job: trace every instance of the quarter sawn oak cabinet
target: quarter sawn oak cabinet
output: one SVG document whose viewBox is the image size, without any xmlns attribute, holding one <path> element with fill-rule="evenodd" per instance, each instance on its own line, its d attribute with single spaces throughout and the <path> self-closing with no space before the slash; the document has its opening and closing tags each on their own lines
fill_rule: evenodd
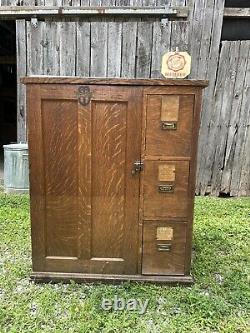
<svg viewBox="0 0 250 333">
<path fill-rule="evenodd" d="M 199 126 L 202 89 L 208 82 L 191 80 L 133 79 L 103 79 L 59 77 L 27 77 L 21 80 L 27 85 L 28 131 L 30 163 L 33 277 L 36 280 L 49 281 L 68 280 L 87 281 L 104 280 L 113 282 L 123 280 L 191 283 L 190 269 L 197 141 Z"/>
</svg>

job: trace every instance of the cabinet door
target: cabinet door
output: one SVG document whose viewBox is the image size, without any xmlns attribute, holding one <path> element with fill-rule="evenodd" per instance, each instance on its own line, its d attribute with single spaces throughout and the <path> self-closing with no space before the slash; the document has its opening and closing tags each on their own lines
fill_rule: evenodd
<svg viewBox="0 0 250 333">
<path fill-rule="evenodd" d="M 34 85 L 29 87 L 28 96 L 28 123 L 31 176 L 31 201 L 33 264 L 34 271 L 80 272 L 117 274 L 137 272 L 139 175 L 131 173 L 134 161 L 140 158 L 141 90 L 124 87 L 58 85 Z"/>
</svg>

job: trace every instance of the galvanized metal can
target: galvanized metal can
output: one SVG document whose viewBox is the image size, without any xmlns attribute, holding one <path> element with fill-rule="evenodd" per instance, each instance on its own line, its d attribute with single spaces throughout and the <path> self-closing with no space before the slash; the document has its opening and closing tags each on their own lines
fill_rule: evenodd
<svg viewBox="0 0 250 333">
<path fill-rule="evenodd" d="M 28 150 L 28 145 L 24 143 L 19 143 L 15 144 L 3 145 L 4 151 L 4 191 L 7 193 L 29 193 L 29 173 Z"/>
</svg>

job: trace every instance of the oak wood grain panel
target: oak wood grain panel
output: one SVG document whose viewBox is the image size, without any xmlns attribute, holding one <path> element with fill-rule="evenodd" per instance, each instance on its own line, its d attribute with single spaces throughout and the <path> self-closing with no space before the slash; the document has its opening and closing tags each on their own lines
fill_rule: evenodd
<svg viewBox="0 0 250 333">
<path fill-rule="evenodd" d="M 183 156 L 190 156 L 193 121 L 193 111 L 194 95 L 181 95 L 179 98 L 179 112 L 177 124 L 177 129 L 173 130 L 169 129 L 163 130 L 161 126 L 162 98 L 167 99 L 167 95 L 148 95 L 147 103 L 146 148 L 146 155 L 160 155 Z M 174 114 L 176 114 L 175 105 L 174 105 Z M 171 100 L 174 95 L 170 95 Z"/>
<path fill-rule="evenodd" d="M 77 101 L 67 101 L 55 99 L 57 100 L 42 100 L 41 110 L 42 118 L 42 130 L 45 178 L 46 222 L 45 221 L 46 237 L 46 252 L 47 256 L 65 256 L 78 257 L 78 251 L 78 161 L 78 114 Z"/>
<path fill-rule="evenodd" d="M 46 80 L 39 78 L 37 83 L 28 85 L 28 120 L 31 175 L 31 207 L 32 229 L 33 275 L 53 278 L 68 277 L 91 280 L 119 281 L 130 277 L 136 281 L 191 281 L 189 274 L 191 251 L 195 169 L 200 106 L 201 102 L 201 87 L 174 85 L 168 80 L 159 80 L 159 84 L 150 80 L 128 80 L 88 79 L 54 78 Z M 150 125 L 157 120 L 160 125 L 162 108 L 165 104 L 167 116 L 172 104 L 167 101 L 168 95 L 178 95 L 179 102 L 177 131 L 161 131 L 168 134 L 166 138 L 158 140 L 159 128 L 151 129 L 151 138 L 148 114 L 150 110 Z M 173 229 L 170 252 L 157 251 L 157 226 L 162 228 L 159 241 L 165 242 L 164 228 Z M 84 106 L 78 100 L 79 84 L 88 85 L 91 95 L 90 103 Z M 134 160 L 144 160 L 144 171 L 135 175 L 131 173 Z M 165 185 L 170 183 L 174 185 L 174 191 L 170 193 L 159 193 L 157 185 Z M 148 144 L 153 137 L 154 151 L 148 152 Z M 177 137 L 168 136 L 174 132 Z"/>
<path fill-rule="evenodd" d="M 205 87 L 208 85 L 208 81 L 202 80 L 193 80 L 171 79 L 131 79 L 109 78 L 90 78 L 76 77 L 44 76 L 28 76 L 21 78 L 21 83 L 27 84 L 34 83 L 32 84 L 44 83 L 67 84 L 84 84 L 107 85 L 119 85 L 152 86 L 196 86 Z"/>
<path fill-rule="evenodd" d="M 189 200 L 190 200 L 188 189 L 189 175 L 189 161 L 167 161 L 163 162 L 153 161 L 145 161 L 144 182 L 143 186 L 144 204 L 144 219 L 153 219 L 171 217 L 187 217 L 188 215 Z M 167 182 L 160 182 L 158 178 L 158 168 L 160 164 L 165 165 L 169 163 L 175 165 L 175 180 L 173 183 L 174 187 L 174 191 L 169 193 L 160 193 L 158 189 L 158 185 L 164 185 L 169 183 Z"/>
<path fill-rule="evenodd" d="M 138 222 L 139 196 L 139 175 L 132 176 L 131 171 L 135 160 L 140 158 L 141 118 L 141 111 L 140 100 L 142 93 L 140 89 L 136 89 L 102 86 L 104 87 L 92 87 L 91 114 L 92 131 L 91 138 L 91 222 L 91 273 L 99 272 L 121 274 L 126 272 L 137 273 Z"/>
<path fill-rule="evenodd" d="M 91 117 L 91 111 L 90 104 L 85 106 L 78 104 L 78 134 L 79 132 L 78 141 L 79 164 L 78 168 L 79 172 L 79 210 L 78 214 L 79 224 L 79 258 L 90 259 L 91 257 L 91 190 L 91 138 L 92 140 L 91 132 L 92 128 Z"/>
<path fill-rule="evenodd" d="M 126 103 L 117 102 L 119 103 L 105 101 L 101 102 L 97 101 L 92 103 L 92 257 L 104 257 L 114 258 L 122 256 L 122 241 L 125 213 L 125 172 L 126 140 L 126 130 L 127 126 L 126 117 L 127 107 Z"/>
<path fill-rule="evenodd" d="M 185 255 L 186 233 L 186 224 L 184 223 L 175 224 L 170 222 L 165 222 L 151 221 L 151 223 L 144 223 L 143 230 L 143 251 L 142 270 L 142 274 L 157 275 L 184 275 L 185 269 Z M 173 239 L 164 241 L 160 240 L 157 240 L 157 227 L 164 228 L 171 228 L 173 231 Z M 158 250 L 158 244 L 166 244 L 170 247 L 170 251 L 167 252 Z"/>
<path fill-rule="evenodd" d="M 44 232 L 45 210 L 45 194 L 43 181 L 44 177 L 43 142 L 41 132 L 42 134 L 41 112 L 40 85 L 32 86 L 27 88 L 27 123 L 28 135 L 29 157 L 29 166 L 30 172 L 29 176 L 30 184 L 30 203 L 31 225 L 32 249 L 32 265 L 34 271 L 45 271 L 44 259 L 46 255 L 45 237 Z"/>
<path fill-rule="evenodd" d="M 148 85 L 148 86 L 143 87 L 143 91 L 145 95 L 194 95 L 194 91 L 198 88 L 191 85 L 170 85 L 166 86 L 162 85 L 156 85 L 152 86 Z"/>
<path fill-rule="evenodd" d="M 126 168 L 126 191 L 127 199 L 126 222 L 126 232 L 124 235 L 123 251 L 126 261 L 124 264 L 124 270 L 132 275 L 134 271 L 138 273 L 142 271 L 138 270 L 138 250 L 140 246 L 138 234 L 139 232 L 139 198 L 140 192 L 139 188 L 140 182 L 140 173 L 135 175 L 131 175 L 131 169 L 135 160 L 140 160 L 141 154 L 141 144 L 142 116 L 142 89 L 139 87 L 134 87 L 130 92 L 130 96 L 128 106 L 127 120 L 128 124 L 127 133 L 127 145 Z"/>
</svg>

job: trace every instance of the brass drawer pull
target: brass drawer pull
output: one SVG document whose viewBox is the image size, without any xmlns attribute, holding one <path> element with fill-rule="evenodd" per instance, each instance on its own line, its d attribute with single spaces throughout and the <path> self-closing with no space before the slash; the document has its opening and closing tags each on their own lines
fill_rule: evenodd
<svg viewBox="0 0 250 333">
<path fill-rule="evenodd" d="M 177 128 L 177 122 L 172 122 L 162 121 L 161 124 L 161 129 L 164 130 L 176 130 Z"/>
<path fill-rule="evenodd" d="M 157 250 L 161 252 L 170 252 L 172 247 L 172 245 L 168 243 L 166 244 L 157 244 Z"/>
<path fill-rule="evenodd" d="M 170 193 L 174 192 L 174 185 L 170 184 L 166 184 L 168 185 L 158 185 L 158 191 L 161 193 Z"/>
</svg>

